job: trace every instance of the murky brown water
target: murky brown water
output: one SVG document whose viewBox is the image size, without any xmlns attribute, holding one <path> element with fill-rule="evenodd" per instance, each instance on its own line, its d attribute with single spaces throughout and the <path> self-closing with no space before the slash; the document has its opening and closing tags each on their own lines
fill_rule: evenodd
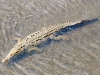
<svg viewBox="0 0 100 75">
<path fill-rule="evenodd" d="M 52 41 L 49 45 L 45 45 L 47 46 L 40 48 L 44 50 L 44 52 L 36 54 L 30 54 L 32 55 L 22 57 L 21 59 L 14 63 L 9 66 L 0 62 L 0 75 L 100 75 L 100 27 L 100 21 L 91 24 L 77 29 L 64 34 L 68 40 L 63 40 L 59 42 Z M 43 27 L 52 25 L 60 23 L 66 21 L 88 20 L 92 19 L 97 18 L 99 19 L 100 13 L 100 1 L 98 0 L 0 0 L 0 56 L 0 60 L 5 57 L 16 42 L 12 40 L 14 35 L 14 37 L 20 37 L 22 38 L 33 32 L 38 30 Z"/>
</svg>

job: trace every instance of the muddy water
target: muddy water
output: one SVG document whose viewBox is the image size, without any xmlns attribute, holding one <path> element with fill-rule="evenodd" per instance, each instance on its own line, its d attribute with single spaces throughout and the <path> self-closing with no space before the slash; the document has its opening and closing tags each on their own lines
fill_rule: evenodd
<svg viewBox="0 0 100 75">
<path fill-rule="evenodd" d="M 66 34 L 62 35 L 69 39 L 67 40 L 57 41 L 53 41 L 48 44 L 40 48 L 44 51 L 41 53 L 34 53 L 34 52 L 29 54 L 25 53 L 23 53 L 13 61 L 9 64 L 4 64 L 0 62 L 0 75 L 100 75 L 100 32 L 100 21 L 98 21 L 85 26 L 65 33 Z M 16 42 L 14 40 L 13 42 L 13 37 L 18 37 L 23 38 L 29 34 L 33 32 L 38 30 L 43 27 L 52 25 L 67 21 L 87 20 L 92 20 L 90 19 L 98 18 L 99 20 L 100 12 L 100 1 L 98 0 L 5 0 L 0 0 L 0 61 L 5 57 Z"/>
</svg>

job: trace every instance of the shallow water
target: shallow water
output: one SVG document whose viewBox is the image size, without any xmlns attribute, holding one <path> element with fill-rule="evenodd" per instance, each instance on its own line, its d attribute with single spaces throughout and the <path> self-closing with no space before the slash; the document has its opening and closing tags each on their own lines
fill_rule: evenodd
<svg viewBox="0 0 100 75">
<path fill-rule="evenodd" d="M 99 25 L 100 21 L 97 22 L 94 22 L 82 27 L 65 33 L 66 34 L 62 35 L 69 39 L 67 40 L 57 41 L 53 41 L 48 45 L 43 46 L 41 49 L 44 50 L 42 53 L 38 53 L 34 54 L 35 53 L 30 53 L 30 55 L 27 55 L 27 53 L 16 59 L 17 61 L 13 62 L 9 65 L 4 64 L 0 62 L 0 75 L 100 75 L 100 39 L 100 27 Z M 99 19 L 100 13 L 100 1 L 98 0 L 5 0 L 0 0 L 0 56 L 1 60 L 5 57 L 14 45 L 17 42 L 13 41 L 13 37 L 18 37 L 23 38 L 32 32 L 40 30 L 40 28 L 52 25 L 58 24 L 62 22 L 68 21 L 87 20 L 89 20 L 97 18 Z M 17 59 L 21 58 L 18 61 Z"/>
</svg>

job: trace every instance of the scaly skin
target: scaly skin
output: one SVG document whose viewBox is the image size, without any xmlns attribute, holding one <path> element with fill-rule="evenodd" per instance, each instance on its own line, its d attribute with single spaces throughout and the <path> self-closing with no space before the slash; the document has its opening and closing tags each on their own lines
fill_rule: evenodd
<svg viewBox="0 0 100 75">
<path fill-rule="evenodd" d="M 70 26 L 81 22 L 82 21 L 72 22 L 67 22 L 69 21 L 62 23 L 61 24 L 57 24 L 55 25 L 42 28 L 41 30 L 33 33 L 29 35 L 25 38 L 22 40 L 18 41 L 18 43 L 13 47 L 9 53 L 2 61 L 2 63 L 3 63 L 9 60 L 10 59 L 14 56 L 18 54 L 24 50 L 26 48 L 31 45 L 34 47 L 35 47 L 42 42 L 44 42 L 48 37 L 49 39 L 51 35 L 53 35 L 56 31 L 60 31 L 59 30 L 68 26 Z"/>
</svg>

